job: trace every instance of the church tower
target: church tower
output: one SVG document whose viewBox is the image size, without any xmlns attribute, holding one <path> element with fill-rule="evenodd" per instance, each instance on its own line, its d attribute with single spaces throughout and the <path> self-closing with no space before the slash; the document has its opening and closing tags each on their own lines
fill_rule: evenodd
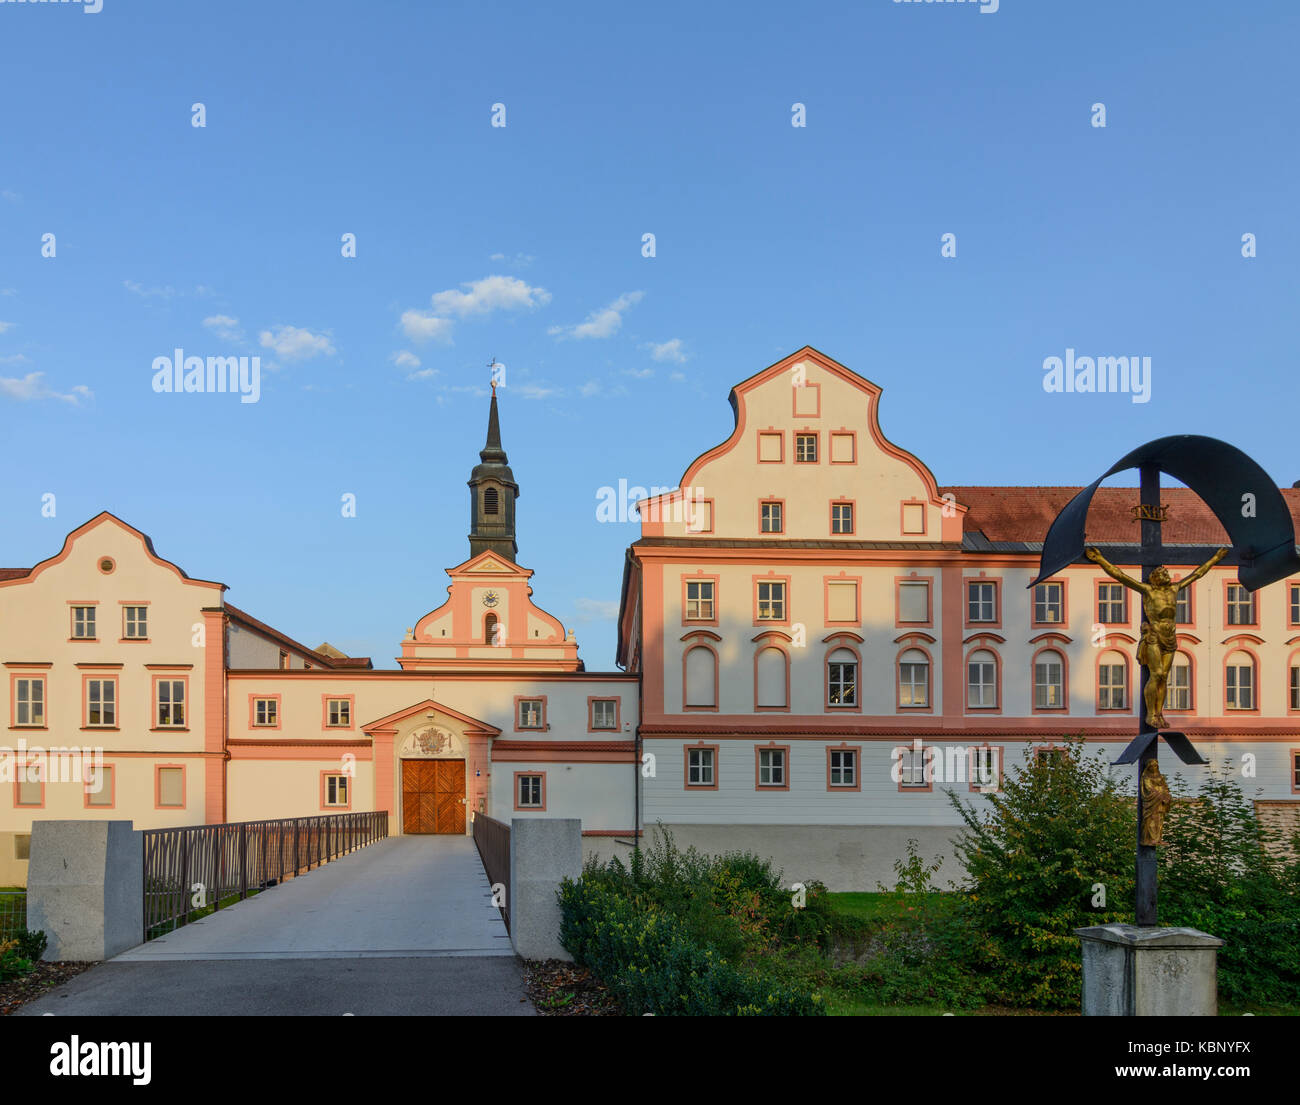
<svg viewBox="0 0 1300 1105">
<path fill-rule="evenodd" d="M 471 530 L 469 536 L 471 558 L 490 549 L 513 563 L 518 555 L 515 535 L 515 505 L 519 492 L 501 442 L 496 388 L 493 384 L 486 445 L 480 453 L 481 463 L 474 468 L 468 483 L 471 493 Z"/>
</svg>

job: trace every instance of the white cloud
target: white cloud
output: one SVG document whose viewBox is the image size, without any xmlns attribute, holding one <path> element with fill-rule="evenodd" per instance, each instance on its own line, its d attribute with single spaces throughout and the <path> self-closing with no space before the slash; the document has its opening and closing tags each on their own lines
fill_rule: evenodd
<svg viewBox="0 0 1300 1105">
<path fill-rule="evenodd" d="M 684 363 L 687 359 L 687 355 L 681 350 L 682 340 L 675 338 L 663 343 L 649 343 L 643 347 L 650 351 L 652 359 L 658 362 Z"/>
<path fill-rule="evenodd" d="M 273 331 L 264 329 L 259 336 L 261 346 L 272 350 L 279 356 L 287 360 L 306 360 L 321 354 L 332 355 L 337 351 L 332 345 L 328 333 L 317 335 L 305 329 L 292 326 L 279 326 Z"/>
<path fill-rule="evenodd" d="M 0 296 L 12 296 L 17 294 L 16 289 L 10 288 L 0 289 Z"/>
<path fill-rule="evenodd" d="M 412 309 L 404 312 L 400 318 L 403 331 L 407 337 L 416 342 L 424 342 L 432 339 L 450 340 L 450 334 L 454 324 L 450 319 L 436 317 L 428 313 Z"/>
<path fill-rule="evenodd" d="M 525 384 L 512 387 L 508 390 L 522 398 L 536 400 L 546 398 L 560 393 L 558 389 L 536 384 Z"/>
<path fill-rule="evenodd" d="M 134 294 L 146 299 L 153 298 L 170 299 L 180 294 L 171 286 L 147 288 L 135 281 L 125 280 L 123 285 Z"/>
<path fill-rule="evenodd" d="M 599 380 L 592 379 L 581 385 L 578 392 L 584 397 L 590 397 L 601 394 L 602 386 Z"/>
<path fill-rule="evenodd" d="M 623 369 L 624 374 L 635 378 L 642 379 L 653 377 L 655 370 L 648 368 L 643 369 Z"/>
<path fill-rule="evenodd" d="M 679 371 L 670 372 L 670 379 L 675 382 L 683 382 L 687 378 L 685 373 Z"/>
<path fill-rule="evenodd" d="M 429 379 L 439 375 L 439 370 L 430 368 L 424 368 L 409 374 L 406 378 L 409 380 Z"/>
<path fill-rule="evenodd" d="M 18 202 L 21 198 L 21 194 L 9 189 L 6 189 L 0 192 L 0 197 L 1 197 L 10 202 Z"/>
<path fill-rule="evenodd" d="M 224 340 L 233 341 L 242 340 L 243 334 L 239 327 L 239 320 L 235 317 L 223 315 L 208 316 L 203 321 L 203 326 L 212 330 L 216 335 Z"/>
<path fill-rule="evenodd" d="M 531 286 L 516 277 L 495 275 L 461 285 L 468 291 L 448 290 L 436 293 L 432 297 L 433 313 L 440 316 L 453 315 L 460 317 L 488 313 L 494 310 L 531 309 L 549 302 L 552 296 L 544 289 Z"/>
<path fill-rule="evenodd" d="M 8 322 L 0 321 L 0 334 L 7 332 L 15 324 Z"/>
<path fill-rule="evenodd" d="M 575 603 L 577 611 L 577 621 L 582 622 L 590 622 L 594 620 L 611 620 L 617 618 L 619 611 L 619 603 L 614 600 L 602 600 L 586 598 L 578 598 Z"/>
<path fill-rule="evenodd" d="M 623 313 L 642 299 L 645 293 L 641 291 L 634 291 L 622 295 L 606 307 L 590 313 L 585 321 L 572 327 L 551 327 L 547 332 L 554 337 L 566 335 L 578 339 L 594 338 L 598 339 L 610 337 L 617 332 L 621 325 Z"/>
<path fill-rule="evenodd" d="M 398 368 L 407 368 L 418 369 L 422 363 L 416 355 L 406 350 L 399 350 L 390 355 L 390 359 Z"/>
<path fill-rule="evenodd" d="M 51 398 L 77 405 L 83 399 L 93 398 L 93 394 L 89 388 L 84 385 L 77 385 L 72 388 L 70 393 L 58 393 L 45 386 L 42 381 L 43 373 L 33 372 L 20 379 L 0 377 L 0 395 L 20 401 L 27 401 Z"/>
<path fill-rule="evenodd" d="M 489 259 L 494 262 L 507 264 L 511 267 L 520 269 L 525 268 L 532 264 L 535 260 L 535 256 L 521 253 L 517 253 L 512 257 L 508 257 L 503 253 L 498 252 L 493 254 Z"/>
<path fill-rule="evenodd" d="M 18 364 L 25 363 L 29 360 L 25 355 L 21 354 L 12 354 L 14 355 L 0 356 L 0 364 Z"/>
</svg>

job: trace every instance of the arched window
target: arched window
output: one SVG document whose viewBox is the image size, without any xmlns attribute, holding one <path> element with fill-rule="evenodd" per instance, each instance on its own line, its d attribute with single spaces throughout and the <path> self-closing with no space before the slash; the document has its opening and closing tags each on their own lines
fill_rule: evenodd
<svg viewBox="0 0 1300 1105">
<path fill-rule="evenodd" d="M 709 648 L 697 645 L 686 653 L 684 667 L 684 705 L 690 707 L 716 707 L 717 661 L 715 653 Z"/>
<path fill-rule="evenodd" d="M 484 515 L 495 515 L 499 514 L 499 492 L 497 488 L 493 487 L 487 487 L 484 492 Z"/>
<path fill-rule="evenodd" d="M 1064 707 L 1064 664 L 1060 653 L 1053 650 L 1045 650 L 1034 659 L 1034 709 L 1058 709 Z"/>
<path fill-rule="evenodd" d="M 997 698 L 997 662 L 993 653 L 987 650 L 980 650 L 970 654 L 967 661 L 968 708 L 994 708 L 998 705 Z"/>
<path fill-rule="evenodd" d="M 833 707 L 856 707 L 858 703 L 857 687 L 858 681 L 858 659 L 855 653 L 848 649 L 840 648 L 832 651 L 827 658 L 827 704 Z"/>
<path fill-rule="evenodd" d="M 488 613 L 484 620 L 484 643 L 490 645 L 494 645 L 498 643 L 498 617 L 493 613 Z"/>
<path fill-rule="evenodd" d="M 787 708 L 788 659 L 784 651 L 776 647 L 766 646 L 757 653 L 755 664 L 755 705 L 759 708 Z"/>
<path fill-rule="evenodd" d="M 1229 655 L 1225 669 L 1225 708 L 1233 710 L 1252 710 L 1256 708 L 1257 697 L 1256 674 L 1253 657 L 1247 652 L 1239 650 Z"/>
<path fill-rule="evenodd" d="M 1127 683 L 1128 665 L 1126 657 L 1120 653 L 1111 651 L 1103 654 L 1099 659 L 1097 671 L 1097 706 L 1098 710 L 1125 709 L 1128 705 Z"/>
<path fill-rule="evenodd" d="M 929 677 L 929 659 L 926 654 L 918 649 L 909 649 L 900 655 L 898 664 L 899 682 L 899 707 L 928 707 Z"/>
<path fill-rule="evenodd" d="M 1190 711 L 1193 707 L 1193 697 L 1190 659 L 1185 653 L 1176 652 L 1168 676 L 1165 701 L 1163 705 L 1163 710 Z"/>
</svg>

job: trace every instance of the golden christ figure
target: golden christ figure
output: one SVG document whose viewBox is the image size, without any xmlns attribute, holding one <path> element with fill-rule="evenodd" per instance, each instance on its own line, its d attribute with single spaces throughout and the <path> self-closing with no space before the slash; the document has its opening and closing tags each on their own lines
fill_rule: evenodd
<svg viewBox="0 0 1300 1105">
<path fill-rule="evenodd" d="M 1096 547 L 1087 547 L 1085 555 L 1116 581 L 1141 594 L 1145 619 L 1141 628 L 1141 639 L 1137 649 L 1137 662 L 1148 669 L 1149 677 L 1145 692 L 1146 722 L 1157 730 L 1168 727 L 1163 712 L 1168 676 L 1176 650 L 1176 609 L 1178 592 L 1203 576 L 1229 553 L 1229 548 L 1220 548 L 1212 558 L 1174 584 L 1165 566 L 1153 568 L 1147 583 L 1136 580 L 1107 561 Z"/>
</svg>

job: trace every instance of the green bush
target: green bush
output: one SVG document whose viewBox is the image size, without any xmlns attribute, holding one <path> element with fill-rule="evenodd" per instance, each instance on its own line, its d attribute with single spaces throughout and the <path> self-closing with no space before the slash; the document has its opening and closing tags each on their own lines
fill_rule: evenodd
<svg viewBox="0 0 1300 1105">
<path fill-rule="evenodd" d="M 970 970 L 986 973 L 991 998 L 1004 1004 L 1049 1008 L 1077 1008 L 1081 1002 L 1082 962 L 1076 927 L 1132 921 L 1135 809 L 1118 780 L 1110 777 L 1105 752 L 1086 756 L 1081 740 L 1067 741 L 1061 755 L 1044 762 L 1028 751 L 1025 764 L 1006 773 L 1000 792 L 989 794 L 981 807 L 948 793 L 965 826 L 953 844 L 969 878 L 961 913 L 977 935 L 970 947 Z"/>
<path fill-rule="evenodd" d="M 0 981 L 22 976 L 30 972 L 34 966 L 31 959 L 22 955 L 18 948 L 18 940 L 0 941 Z"/>
<path fill-rule="evenodd" d="M 1184 799 L 1179 786 L 1165 826 L 1165 846 L 1160 849 L 1159 915 L 1161 924 L 1194 927 L 1226 940 L 1218 955 L 1220 997 L 1233 1003 L 1300 1004 L 1300 864 L 1279 833 L 1260 822 L 1254 809 L 1226 766 L 1203 781 L 1194 798 Z"/>
<path fill-rule="evenodd" d="M 695 942 L 682 920 L 642 900 L 627 897 L 605 884 L 584 878 L 577 881 L 565 880 L 560 890 L 561 941 L 578 962 L 595 972 L 630 1015 L 816 1015 L 824 1012 L 818 996 L 762 979 L 757 973 L 741 970 L 725 960 L 713 946 Z"/>
<path fill-rule="evenodd" d="M 14 934 L 18 953 L 23 957 L 34 962 L 41 960 L 47 946 L 47 937 L 43 931 L 23 929 Z"/>
</svg>

